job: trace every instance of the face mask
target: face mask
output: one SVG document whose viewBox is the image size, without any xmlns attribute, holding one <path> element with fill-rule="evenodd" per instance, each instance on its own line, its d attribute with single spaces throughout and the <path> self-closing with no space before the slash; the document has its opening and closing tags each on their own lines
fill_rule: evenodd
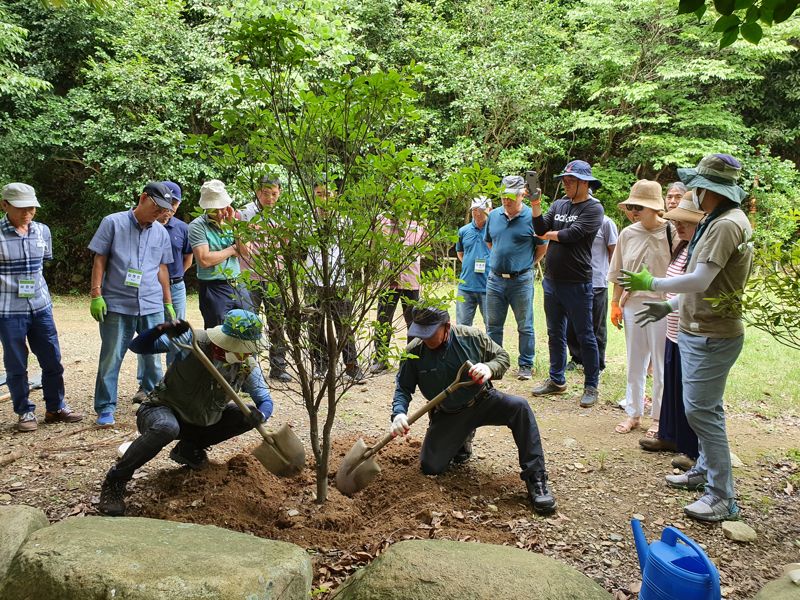
<svg viewBox="0 0 800 600">
<path fill-rule="evenodd" d="M 693 205 L 696 210 L 702 210 L 701 206 L 705 195 L 707 191 L 703 188 L 698 198 L 697 189 L 693 189 L 692 198 Z"/>
<path fill-rule="evenodd" d="M 225 352 L 225 362 L 228 364 L 234 364 L 244 362 L 240 355 L 230 352 Z"/>
</svg>

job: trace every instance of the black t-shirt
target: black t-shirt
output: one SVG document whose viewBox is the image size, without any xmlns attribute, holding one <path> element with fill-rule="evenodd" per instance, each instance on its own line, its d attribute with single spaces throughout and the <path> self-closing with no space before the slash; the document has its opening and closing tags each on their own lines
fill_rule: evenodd
<svg viewBox="0 0 800 600">
<path fill-rule="evenodd" d="M 550 242 L 546 256 L 546 266 L 545 277 L 555 281 L 583 283 L 592 281 L 592 266 L 591 261 L 593 241 L 603 221 L 604 209 L 597 199 L 590 197 L 588 200 L 575 204 L 568 198 L 559 199 L 550 206 L 547 213 L 533 219 L 534 229 L 537 235 L 542 235 L 549 231 L 558 231 L 559 242 Z"/>
</svg>

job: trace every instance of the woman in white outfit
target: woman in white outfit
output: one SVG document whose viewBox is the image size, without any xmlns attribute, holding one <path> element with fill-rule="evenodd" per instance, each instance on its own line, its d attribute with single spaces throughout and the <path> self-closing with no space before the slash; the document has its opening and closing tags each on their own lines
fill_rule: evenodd
<svg viewBox="0 0 800 600">
<path fill-rule="evenodd" d="M 633 185 L 628 199 L 619 206 L 633 215 L 634 223 L 623 229 L 619 236 L 616 250 L 612 258 L 608 278 L 614 285 L 611 314 L 613 324 L 624 323 L 627 355 L 627 381 L 625 403 L 626 418 L 615 427 L 615 432 L 623 434 L 639 427 L 644 408 L 645 387 L 648 365 L 652 360 L 653 371 L 652 408 L 653 424 L 647 433 L 648 438 L 657 436 L 663 385 L 663 369 L 666 332 L 666 321 L 659 321 L 640 328 L 635 323 L 635 313 L 643 308 L 645 301 L 664 300 L 663 294 L 654 291 L 628 293 L 617 283 L 621 270 L 632 270 L 636 272 L 646 265 L 651 273 L 660 273 L 655 277 L 664 277 L 671 258 L 673 235 L 669 224 L 662 216 L 665 207 L 660 184 L 656 181 L 640 180 Z"/>
</svg>

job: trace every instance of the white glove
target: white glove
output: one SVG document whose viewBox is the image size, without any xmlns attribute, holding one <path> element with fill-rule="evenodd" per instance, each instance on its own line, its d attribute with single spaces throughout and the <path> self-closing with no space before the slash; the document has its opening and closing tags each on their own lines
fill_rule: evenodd
<svg viewBox="0 0 800 600">
<path fill-rule="evenodd" d="M 635 321 L 637 325 L 644 326 L 662 319 L 671 313 L 673 309 L 669 302 L 663 301 L 643 301 L 644 308 L 635 313 Z"/>
<path fill-rule="evenodd" d="M 477 363 L 470 369 L 469 374 L 477 384 L 483 384 L 491 379 L 492 375 L 491 369 L 486 364 L 482 363 Z"/>
<path fill-rule="evenodd" d="M 391 428 L 391 432 L 393 437 L 397 437 L 398 435 L 405 436 L 408 432 L 410 430 L 410 426 L 408 422 L 407 415 L 403 413 L 398 413 L 395 417 L 392 423 Z"/>
</svg>

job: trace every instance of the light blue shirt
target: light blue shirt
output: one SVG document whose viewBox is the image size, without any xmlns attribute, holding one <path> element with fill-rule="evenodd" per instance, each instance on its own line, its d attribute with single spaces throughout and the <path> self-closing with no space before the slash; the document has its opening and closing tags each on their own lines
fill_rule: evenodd
<svg viewBox="0 0 800 600">
<path fill-rule="evenodd" d="M 459 285 L 459 289 L 469 292 L 476 292 L 481 293 L 485 292 L 488 278 L 490 251 L 484 237 L 486 222 L 482 228 L 478 228 L 473 221 L 459 228 L 456 246 L 457 252 L 463 252 L 462 268 L 460 278 L 464 282 Z M 485 268 L 483 272 L 476 272 L 475 267 L 476 260 L 484 261 Z"/>
<path fill-rule="evenodd" d="M 30 223 L 27 235 L 20 235 L 6 216 L 0 219 L 0 316 L 25 315 L 39 313 L 49 309 L 52 305 L 48 287 L 43 276 L 43 261 L 52 259 L 52 242 L 50 230 L 46 225 L 34 221 Z M 33 291 L 28 295 L 24 290 L 20 296 L 20 281 L 25 282 L 33 282 Z"/>
<path fill-rule="evenodd" d="M 127 315 L 147 315 L 164 311 L 163 291 L 158 279 L 160 264 L 169 265 L 173 260 L 170 238 L 165 228 L 157 222 L 141 228 L 131 210 L 110 214 L 104 218 L 87 248 L 94 253 L 108 257 L 101 292 L 109 311 Z M 125 284 L 130 268 L 141 272 L 141 280 L 138 287 Z"/>
<path fill-rule="evenodd" d="M 593 288 L 608 288 L 608 283 L 609 261 L 608 246 L 617 244 L 618 234 L 618 229 L 616 225 L 609 217 L 604 215 L 603 221 L 593 241 L 592 250 L 592 282 Z"/>
</svg>

